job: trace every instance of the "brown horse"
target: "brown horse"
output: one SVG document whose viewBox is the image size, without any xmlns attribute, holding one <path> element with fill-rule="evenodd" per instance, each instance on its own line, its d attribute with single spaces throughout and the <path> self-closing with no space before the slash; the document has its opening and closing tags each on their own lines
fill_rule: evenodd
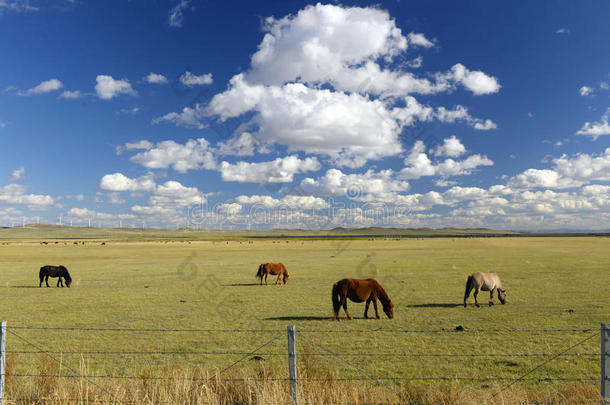
<svg viewBox="0 0 610 405">
<path fill-rule="evenodd" d="M 260 265 L 256 277 L 260 277 L 260 282 L 261 286 L 264 278 L 265 282 L 265 285 L 268 285 L 267 278 L 269 274 L 278 276 L 276 280 L 276 285 L 280 282 L 280 278 L 283 276 L 282 280 L 285 285 L 289 276 L 287 271 L 285 267 L 282 263 L 265 263 Z"/>
<path fill-rule="evenodd" d="M 335 318 L 339 321 L 339 313 L 341 305 L 350 321 L 352 317 L 347 308 L 347 299 L 358 303 L 366 301 L 364 317 L 368 318 L 368 311 L 370 303 L 372 302 L 375 310 L 376 318 L 380 319 L 377 304 L 377 298 L 382 304 L 384 313 L 391 319 L 394 315 L 393 304 L 385 290 L 376 280 L 371 278 L 367 279 L 357 279 L 345 278 L 333 284 L 332 293 L 332 299 Z"/>
</svg>

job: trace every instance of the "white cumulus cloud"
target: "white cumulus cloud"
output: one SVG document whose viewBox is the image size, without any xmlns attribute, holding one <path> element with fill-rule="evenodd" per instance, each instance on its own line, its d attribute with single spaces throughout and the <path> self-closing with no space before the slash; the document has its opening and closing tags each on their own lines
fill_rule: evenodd
<svg viewBox="0 0 610 405">
<path fill-rule="evenodd" d="M 59 97 L 59 98 L 66 99 L 78 99 L 84 97 L 85 97 L 85 93 L 84 93 L 79 90 L 71 91 L 65 90 Z"/>
<path fill-rule="evenodd" d="M 190 87 L 197 85 L 204 85 L 211 84 L 213 81 L 211 73 L 199 75 L 199 76 L 195 75 L 189 71 L 187 71 L 180 76 L 179 81 L 184 85 Z"/>
<path fill-rule="evenodd" d="M 148 83 L 155 84 L 163 84 L 168 83 L 168 80 L 164 75 L 151 72 L 143 79 Z"/>
<path fill-rule="evenodd" d="M 179 172 L 184 173 L 189 170 L 208 169 L 214 169 L 216 164 L 213 151 L 208 142 L 205 138 L 189 139 L 185 144 L 180 144 L 170 140 L 159 142 L 154 147 L 150 148 L 131 157 L 130 161 L 137 163 L 147 168 L 155 169 L 168 168 L 170 167 Z"/>
<path fill-rule="evenodd" d="M 116 96 L 123 94 L 134 96 L 137 94 L 127 79 L 123 79 L 117 80 L 111 76 L 105 75 L 98 75 L 96 78 L 96 83 L 95 89 L 97 94 L 99 98 L 106 100 L 110 100 Z"/>
<path fill-rule="evenodd" d="M 472 155 L 463 160 L 456 160 L 449 158 L 434 164 L 428 156 L 426 152 L 426 147 L 422 141 L 416 141 L 410 153 L 404 161 L 405 167 L 397 175 L 405 180 L 416 179 L 426 176 L 431 176 L 448 177 L 471 174 L 473 170 L 480 166 L 489 166 L 493 165 L 493 161 L 486 157 L 478 154 Z"/>
<path fill-rule="evenodd" d="M 20 95 L 31 95 L 48 93 L 54 91 L 61 89 L 63 87 L 63 83 L 57 79 L 53 78 L 54 79 L 47 80 L 42 82 L 38 85 L 34 87 L 27 90 L 27 91 L 17 93 Z"/>
<path fill-rule="evenodd" d="M 152 191 L 155 187 L 155 183 L 153 177 L 150 175 L 143 176 L 138 178 L 130 178 L 118 172 L 113 174 L 108 174 L 102 177 L 100 184 L 100 189 L 108 191 Z"/>
<path fill-rule="evenodd" d="M 466 153 L 466 148 L 456 136 L 452 136 L 443 140 L 443 144 L 436 147 L 433 151 L 434 156 L 441 156 L 458 157 L 465 153 Z"/>
<path fill-rule="evenodd" d="M 310 171 L 316 171 L 320 169 L 320 164 L 316 158 L 308 158 L 301 160 L 295 155 L 285 157 L 276 159 L 272 161 L 256 163 L 251 163 L 242 161 L 233 164 L 223 161 L 220 166 L 220 172 L 224 181 L 248 182 L 263 183 L 279 183 L 292 182 L 295 174 Z"/>
<path fill-rule="evenodd" d="M 592 88 L 588 86 L 582 86 L 579 90 L 580 95 L 583 96 L 588 96 L 592 95 L 594 91 L 593 88 Z"/>
<path fill-rule="evenodd" d="M 609 123 L 610 111 L 610 107 L 602 117 L 600 121 L 591 123 L 592 122 L 586 122 L 580 130 L 575 134 L 582 135 L 591 136 L 595 140 L 599 137 L 603 135 L 610 135 L 610 127 Z"/>
<path fill-rule="evenodd" d="M 20 166 L 20 167 L 12 171 L 11 180 L 18 180 L 23 178 L 25 174 L 25 170 L 24 166 Z"/>
</svg>

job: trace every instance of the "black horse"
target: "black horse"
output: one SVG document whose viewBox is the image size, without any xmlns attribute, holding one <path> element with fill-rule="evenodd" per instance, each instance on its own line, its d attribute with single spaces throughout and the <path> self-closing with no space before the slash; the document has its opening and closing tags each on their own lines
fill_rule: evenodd
<svg viewBox="0 0 610 405">
<path fill-rule="evenodd" d="M 44 279 L 47 287 L 49 287 L 48 278 L 51 277 L 58 277 L 57 287 L 61 286 L 63 289 L 62 276 L 64 279 L 66 285 L 69 289 L 72 282 L 72 279 L 66 267 L 62 265 L 58 266 L 47 265 L 40 268 L 39 276 L 40 280 L 39 287 L 41 287 Z"/>
</svg>

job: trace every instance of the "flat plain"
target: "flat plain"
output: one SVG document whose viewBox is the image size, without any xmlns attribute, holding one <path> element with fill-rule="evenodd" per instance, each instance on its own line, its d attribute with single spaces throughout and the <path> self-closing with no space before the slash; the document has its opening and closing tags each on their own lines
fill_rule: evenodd
<svg viewBox="0 0 610 405">
<path fill-rule="evenodd" d="M 106 238 L 82 239 L 6 239 L 0 247 L 2 260 L 0 276 L 0 318 L 8 322 L 7 350 L 13 374 L 39 374 L 42 366 L 40 348 L 61 359 L 63 370 L 86 368 L 88 374 L 118 376 L 164 375 L 169 368 L 200 369 L 213 376 L 259 375 L 262 366 L 279 379 L 287 378 L 286 326 L 295 324 L 300 367 L 309 367 L 309 377 L 322 377 L 389 390 L 418 390 L 441 387 L 492 394 L 514 379 L 526 375 L 516 386 L 531 393 L 559 392 L 569 385 L 599 392 L 599 326 L 609 322 L 610 280 L 610 237 L 572 237 L 312 238 L 199 238 L 121 239 L 114 236 Z M 384 286 L 395 304 L 395 319 L 387 319 L 379 307 L 381 320 L 374 319 L 373 307 L 369 311 L 370 319 L 363 319 L 364 304 L 347 303 L 355 320 L 334 321 L 331 302 L 331 284 L 344 277 L 375 278 Z M 472 295 L 466 309 L 462 305 L 466 277 L 475 271 L 498 272 L 507 290 L 507 304 L 488 307 L 488 292 L 479 294 L 480 308 L 475 308 Z M 56 279 L 49 279 L 50 288 L 39 288 L 38 269 L 45 264 L 66 265 L 73 278 L 72 289 L 55 287 Z M 276 286 L 273 276 L 266 287 L 254 277 L 260 262 L 284 262 L 290 274 L 287 285 Z M 10 379 L 6 387 L 11 393 L 11 384 L 22 393 L 32 389 L 25 377 Z M 254 355 L 244 355 L 270 341 Z M 228 370 L 222 370 L 244 357 L 242 361 Z"/>
</svg>

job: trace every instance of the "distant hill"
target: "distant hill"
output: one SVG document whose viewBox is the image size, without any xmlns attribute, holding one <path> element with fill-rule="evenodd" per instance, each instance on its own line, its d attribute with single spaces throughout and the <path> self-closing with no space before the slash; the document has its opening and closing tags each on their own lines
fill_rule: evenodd
<svg viewBox="0 0 610 405">
<path fill-rule="evenodd" d="M 115 239 L 119 240 L 128 239 L 137 240 L 160 239 L 210 239 L 233 238 L 300 238 L 323 237 L 339 238 L 350 237 L 417 237 L 464 236 L 473 235 L 490 236 L 513 235 L 518 233 L 479 228 L 475 229 L 465 229 L 445 228 L 441 229 L 421 228 L 387 228 L 377 227 L 355 228 L 337 228 L 326 230 L 277 229 L 262 231 L 230 231 L 187 229 L 166 230 L 162 229 L 151 229 L 75 227 L 52 225 L 27 225 L 23 227 L 4 228 L 0 229 L 0 240 L 41 240 L 92 239 Z"/>
<path fill-rule="evenodd" d="M 222 239 L 253 238 L 341 238 L 390 237 L 473 237 L 530 236 L 560 236 L 599 235 L 610 236 L 609 232 L 555 232 L 551 231 L 539 232 L 521 232 L 505 231 L 482 228 L 443 228 L 439 229 L 427 228 L 385 228 L 381 227 L 347 228 L 340 227 L 327 230 L 286 229 L 277 229 L 262 231 L 249 231 L 245 230 L 237 231 L 220 230 L 178 229 L 171 230 L 146 228 L 111 228 L 77 227 L 50 225 L 27 225 L 23 227 L 0 228 L 0 240 L 21 240 L 25 241 L 64 240 L 146 240 L 173 239 L 207 240 Z"/>
</svg>

